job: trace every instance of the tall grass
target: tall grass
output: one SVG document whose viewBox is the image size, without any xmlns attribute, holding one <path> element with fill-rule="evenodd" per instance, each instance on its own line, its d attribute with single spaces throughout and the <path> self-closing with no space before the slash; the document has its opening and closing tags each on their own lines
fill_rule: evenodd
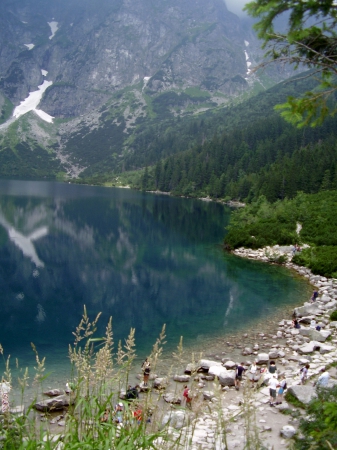
<svg viewBox="0 0 337 450">
<path fill-rule="evenodd" d="M 118 449 L 129 450 L 148 449 L 169 450 L 197 448 L 192 442 L 197 420 L 207 413 L 202 393 L 198 389 L 198 375 L 195 371 L 191 376 L 190 387 L 193 394 L 192 410 L 188 411 L 180 405 L 166 406 L 162 398 L 164 390 L 145 389 L 140 398 L 132 401 L 121 400 L 128 386 L 131 373 L 136 356 L 135 330 L 131 329 L 124 343 L 120 341 L 115 352 L 111 318 L 108 323 L 103 337 L 95 337 L 99 315 L 94 320 L 90 321 L 85 306 L 82 318 L 74 333 L 74 344 L 68 347 L 71 366 L 69 405 L 64 416 L 65 425 L 61 432 L 52 431 L 49 423 L 50 413 L 45 414 L 46 421 L 42 423 L 39 419 L 41 413 L 35 412 L 34 405 L 43 391 L 43 384 L 49 375 L 45 373 L 45 358 L 40 359 L 34 344 L 32 347 L 35 357 L 34 375 L 32 384 L 35 390 L 35 398 L 22 415 L 7 414 L 0 419 L 0 449 L 13 450 L 29 449 L 64 450 L 107 450 Z M 221 406 L 222 398 L 221 386 L 216 382 L 214 388 L 217 399 L 217 421 L 215 433 L 215 440 L 222 448 L 227 449 L 226 432 L 230 419 L 224 417 Z M 247 442 L 246 448 L 250 450 L 258 449 L 259 442 L 252 423 L 253 410 L 249 402 L 244 404 L 242 411 L 246 418 Z M 153 374 L 160 368 L 166 336 L 164 326 L 149 355 Z M 169 379 L 172 374 L 185 360 L 182 337 L 176 351 L 172 355 L 172 365 L 165 376 Z M 29 378 L 27 368 L 18 379 L 22 402 Z M 179 413 L 184 420 L 184 428 L 178 430 L 173 426 L 174 414 Z M 8 382 L 12 382 L 9 356 L 4 362 L 5 366 L 4 376 Z M 124 404 L 123 412 L 116 412 L 115 405 L 120 402 Z M 141 409 L 141 420 L 135 419 L 134 412 Z M 175 396 L 179 398 L 181 394 L 180 387 L 176 384 Z M 195 355 L 191 354 L 192 366 L 197 367 Z M 163 420 L 164 414 L 171 414 L 168 420 Z M 1 345 L 0 352 L 4 354 Z"/>
</svg>

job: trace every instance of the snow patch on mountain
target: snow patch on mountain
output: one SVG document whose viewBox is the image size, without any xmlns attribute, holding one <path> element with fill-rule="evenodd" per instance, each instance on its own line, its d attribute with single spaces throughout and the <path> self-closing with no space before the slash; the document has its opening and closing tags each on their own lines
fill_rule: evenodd
<svg viewBox="0 0 337 450">
<path fill-rule="evenodd" d="M 52 35 L 50 36 L 49 37 L 50 40 L 54 37 L 58 29 L 58 22 L 54 21 L 50 21 L 52 22 L 47 22 L 51 29 Z"/>
<path fill-rule="evenodd" d="M 247 74 L 248 76 L 251 71 L 250 66 L 251 66 L 251 62 L 249 60 L 249 56 L 246 50 L 244 51 L 246 60 L 247 68 Z"/>
<path fill-rule="evenodd" d="M 48 87 L 52 85 L 53 82 L 51 81 L 44 80 L 43 84 L 39 86 L 37 91 L 30 92 L 27 98 L 20 103 L 14 110 L 13 115 L 16 118 L 20 117 L 20 116 L 25 114 L 30 111 L 34 111 L 44 120 L 51 123 L 53 121 L 53 117 L 42 111 L 36 109 L 41 100 L 43 94 Z"/>
</svg>

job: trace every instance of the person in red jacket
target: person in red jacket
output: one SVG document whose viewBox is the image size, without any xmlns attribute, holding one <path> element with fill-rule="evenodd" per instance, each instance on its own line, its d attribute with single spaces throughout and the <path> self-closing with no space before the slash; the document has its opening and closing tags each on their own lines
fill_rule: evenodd
<svg viewBox="0 0 337 450">
<path fill-rule="evenodd" d="M 191 408 L 192 397 L 191 394 L 190 390 L 186 384 L 184 387 L 183 396 L 186 401 L 186 406 L 190 408 Z"/>
</svg>

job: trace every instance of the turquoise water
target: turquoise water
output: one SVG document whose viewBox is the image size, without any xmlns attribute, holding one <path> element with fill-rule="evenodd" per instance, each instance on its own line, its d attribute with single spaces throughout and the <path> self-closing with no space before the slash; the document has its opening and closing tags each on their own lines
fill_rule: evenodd
<svg viewBox="0 0 337 450">
<path fill-rule="evenodd" d="M 0 342 L 13 361 L 17 357 L 21 366 L 34 365 L 34 355 L 29 344 L 33 342 L 41 356 L 46 356 L 48 370 L 54 371 L 54 375 L 66 374 L 69 369 L 67 358 L 68 344 L 73 341 L 72 333 L 80 320 L 84 304 L 91 318 L 102 311 L 97 337 L 103 334 L 108 318 L 113 317 L 114 342 L 125 339 L 131 327 L 136 329 L 137 354 L 141 357 L 149 353 L 164 323 L 167 327 L 167 350 L 176 347 L 182 334 L 187 347 L 204 336 L 221 336 L 248 326 L 253 321 L 273 314 L 276 307 L 294 304 L 307 299 L 309 285 L 303 280 L 296 278 L 286 269 L 241 259 L 222 252 L 221 245 L 231 209 L 215 203 L 142 193 L 130 190 L 71 185 L 53 182 L 15 181 L 0 181 Z"/>
</svg>

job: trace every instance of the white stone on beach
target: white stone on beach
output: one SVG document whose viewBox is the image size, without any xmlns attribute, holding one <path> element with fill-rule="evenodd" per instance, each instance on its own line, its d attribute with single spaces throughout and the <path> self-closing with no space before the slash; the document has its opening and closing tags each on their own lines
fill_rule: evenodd
<svg viewBox="0 0 337 450">
<path fill-rule="evenodd" d="M 296 429 L 293 426 L 289 425 L 284 425 L 280 432 L 281 436 L 282 436 L 288 439 L 292 438 L 296 433 Z"/>
</svg>

